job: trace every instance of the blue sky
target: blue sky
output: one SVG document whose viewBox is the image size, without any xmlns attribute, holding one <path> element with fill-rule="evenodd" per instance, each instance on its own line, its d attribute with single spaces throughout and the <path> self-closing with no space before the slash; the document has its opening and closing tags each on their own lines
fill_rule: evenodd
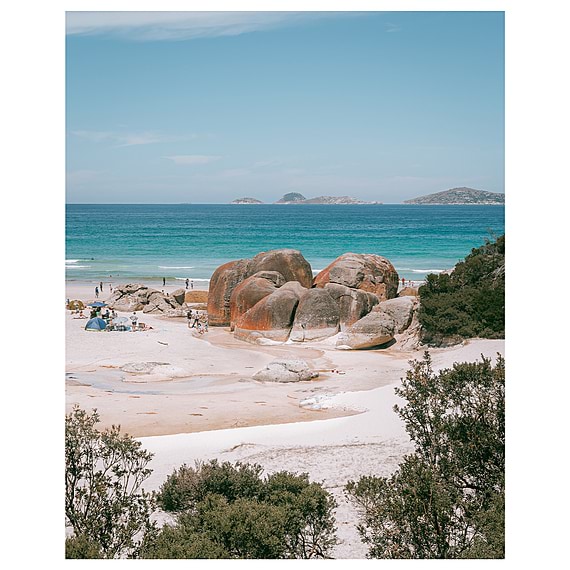
<svg viewBox="0 0 570 570">
<path fill-rule="evenodd" d="M 300 192 L 306 196 L 345 195 L 391 203 L 461 185 L 504 193 L 504 18 L 501 12 L 373 12 L 357 13 L 161 12 L 85 13 L 67 14 L 66 63 L 66 130 L 67 202 L 74 203 L 223 203 L 245 195 L 273 203 L 286 192 Z"/>
</svg>

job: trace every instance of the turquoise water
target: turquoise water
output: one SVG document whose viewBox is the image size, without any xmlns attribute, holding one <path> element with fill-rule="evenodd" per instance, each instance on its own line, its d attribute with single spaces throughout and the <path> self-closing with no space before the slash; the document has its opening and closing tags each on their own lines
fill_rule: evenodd
<svg viewBox="0 0 570 570">
<path fill-rule="evenodd" d="M 217 266 L 230 260 L 252 256 L 262 251 L 280 248 L 292 248 L 300 250 L 316 272 L 345 252 L 380 254 L 389 259 L 395 266 L 400 276 L 410 280 L 422 280 L 428 273 L 448 269 L 487 239 L 504 233 L 504 206 L 336 205 L 233 205 L 181 204 L 177 205 L 67 205 L 66 210 L 66 279 L 91 282 L 108 281 L 123 283 L 128 281 L 161 282 L 163 277 L 171 284 L 191 278 L 198 287 L 204 287 Z"/>
</svg>

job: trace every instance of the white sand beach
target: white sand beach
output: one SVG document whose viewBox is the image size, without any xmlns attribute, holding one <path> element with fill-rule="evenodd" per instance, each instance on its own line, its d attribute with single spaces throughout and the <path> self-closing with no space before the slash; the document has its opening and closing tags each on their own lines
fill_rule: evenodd
<svg viewBox="0 0 570 570">
<path fill-rule="evenodd" d="M 192 465 L 196 460 L 245 461 L 259 463 L 268 472 L 283 470 L 307 472 L 312 480 L 322 481 L 340 503 L 336 513 L 340 541 L 333 554 L 339 558 L 364 558 L 366 550 L 355 530 L 355 512 L 342 493 L 346 482 L 366 474 L 389 475 L 412 447 L 403 426 L 392 409 L 397 400 L 393 390 L 408 369 L 408 360 L 421 358 L 423 351 L 403 351 L 395 347 L 382 350 L 337 351 L 331 341 L 260 346 L 235 340 L 226 328 L 211 328 L 205 335 L 197 335 L 188 327 L 185 319 L 170 319 L 139 313 L 140 318 L 152 329 L 138 332 L 89 332 L 84 330 L 86 319 L 76 319 L 66 310 L 66 411 L 76 404 L 85 409 L 97 409 L 101 417 L 101 428 L 119 423 L 124 431 L 142 440 L 143 446 L 154 454 L 151 465 L 153 472 L 145 487 L 157 490 L 168 475 L 183 463 Z M 320 376 L 311 381 L 288 384 L 254 381 L 252 375 L 276 358 L 298 358 L 306 361 Z M 491 357 L 504 352 L 504 340 L 473 340 L 455 347 L 431 350 L 434 368 L 450 367 L 455 362 L 477 360 L 481 354 Z M 95 296 L 88 285 L 69 284 L 66 296 L 91 302 Z"/>
</svg>

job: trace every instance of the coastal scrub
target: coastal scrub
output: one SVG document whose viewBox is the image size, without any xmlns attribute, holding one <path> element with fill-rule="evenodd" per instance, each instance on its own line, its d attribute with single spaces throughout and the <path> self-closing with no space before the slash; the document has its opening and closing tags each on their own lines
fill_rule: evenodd
<svg viewBox="0 0 570 570">
<path fill-rule="evenodd" d="M 415 452 L 406 456 L 392 477 L 366 476 L 348 483 L 345 490 L 361 514 L 358 529 L 364 543 L 369 546 L 368 558 L 504 558 L 504 481 L 505 456 L 504 359 L 498 354 L 496 365 L 492 365 L 490 359 L 482 358 L 481 362 L 457 364 L 436 374 L 432 371 L 430 355 L 426 352 L 422 361 L 411 361 L 411 367 L 396 394 L 406 400 L 405 406 L 395 406 L 395 411 L 405 423 L 406 430 L 415 444 Z"/>
<path fill-rule="evenodd" d="M 458 263 L 450 274 L 445 273 L 427 275 L 426 284 L 419 288 L 421 303 L 418 315 L 421 326 L 421 340 L 423 344 L 434 346 L 443 346 L 459 342 L 464 339 L 477 337 L 493 339 L 504 338 L 505 334 L 505 235 L 497 239 L 471 251 L 464 261 Z"/>
<path fill-rule="evenodd" d="M 95 409 L 90 414 L 76 406 L 66 417 L 65 432 L 65 514 L 67 524 L 73 528 L 73 536 L 66 540 L 66 558 L 108 558 L 135 557 L 141 537 L 155 529 L 149 518 L 154 506 L 153 497 L 142 489 L 142 484 L 152 472 L 147 466 L 153 455 L 140 447 L 141 443 L 126 434 L 121 434 L 118 425 L 102 431 L 95 429 L 100 417 Z"/>
<path fill-rule="evenodd" d="M 214 460 L 206 463 L 197 463 L 194 468 L 183 465 L 169 476 L 158 493 L 158 503 L 163 509 L 176 513 L 176 525 L 163 527 L 157 535 L 150 537 L 141 552 L 141 558 L 258 558 L 271 559 L 294 558 L 329 558 L 331 549 L 336 542 L 336 531 L 333 511 L 336 506 L 334 499 L 320 483 L 310 482 L 307 475 L 281 471 L 262 478 L 262 468 L 257 464 L 220 463 Z"/>
</svg>

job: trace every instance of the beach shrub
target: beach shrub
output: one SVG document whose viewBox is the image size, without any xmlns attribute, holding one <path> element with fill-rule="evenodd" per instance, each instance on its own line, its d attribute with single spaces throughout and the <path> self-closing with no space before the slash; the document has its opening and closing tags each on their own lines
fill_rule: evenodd
<svg viewBox="0 0 570 570">
<path fill-rule="evenodd" d="M 97 543 L 82 535 L 66 538 L 65 547 L 65 555 L 66 559 L 99 559 L 103 558 L 100 547 Z"/>
<path fill-rule="evenodd" d="M 172 473 L 161 487 L 157 497 L 159 505 L 166 511 L 183 511 L 192 509 L 209 494 L 219 494 L 232 501 L 240 497 L 258 497 L 261 491 L 262 483 L 261 477 L 262 469 L 259 465 L 244 464 L 238 463 L 234 465 L 227 462 L 221 464 L 214 460 L 206 463 L 198 463 L 195 469 L 183 465 Z"/>
<path fill-rule="evenodd" d="M 421 340 L 424 344 L 436 346 L 455 343 L 467 338 L 479 337 L 484 338 L 504 338 L 505 326 L 505 235 L 492 242 L 488 242 L 472 251 L 463 262 L 458 263 L 450 274 L 428 275 L 425 284 L 419 290 L 421 302 L 418 316 L 421 327 Z"/>
<path fill-rule="evenodd" d="M 141 552 L 142 558 L 328 558 L 335 541 L 334 498 L 318 483 L 309 481 L 307 474 L 298 474 L 282 471 L 263 478 L 260 465 L 213 461 L 197 464 L 194 468 L 184 465 L 171 474 L 160 489 L 156 499 L 162 508 L 176 513 L 176 525 L 164 527 L 147 541 Z"/>
<path fill-rule="evenodd" d="M 140 487 L 152 472 L 147 466 L 153 454 L 141 449 L 141 443 L 120 432 L 120 427 L 114 426 L 103 431 L 97 430 L 95 426 L 100 421 L 97 412 L 88 413 L 76 406 L 66 418 L 65 429 L 65 511 L 66 521 L 73 529 L 75 540 L 68 543 L 70 557 L 91 557 L 96 552 L 98 557 L 104 558 L 135 557 L 140 541 L 146 533 L 155 531 L 150 519 L 154 504 L 153 497 Z"/>
<path fill-rule="evenodd" d="M 401 387 L 395 392 L 407 402 L 404 406 L 395 406 L 395 411 L 405 423 L 406 429 L 415 445 L 414 453 L 406 456 L 392 477 L 367 476 L 348 483 L 346 492 L 356 505 L 360 518 L 358 529 L 363 541 L 369 546 L 368 558 L 504 558 L 504 360 L 499 355 L 495 366 L 483 356 L 481 362 L 457 364 L 436 374 L 432 370 L 430 357 L 426 351 L 422 361 L 412 361 Z"/>
</svg>

